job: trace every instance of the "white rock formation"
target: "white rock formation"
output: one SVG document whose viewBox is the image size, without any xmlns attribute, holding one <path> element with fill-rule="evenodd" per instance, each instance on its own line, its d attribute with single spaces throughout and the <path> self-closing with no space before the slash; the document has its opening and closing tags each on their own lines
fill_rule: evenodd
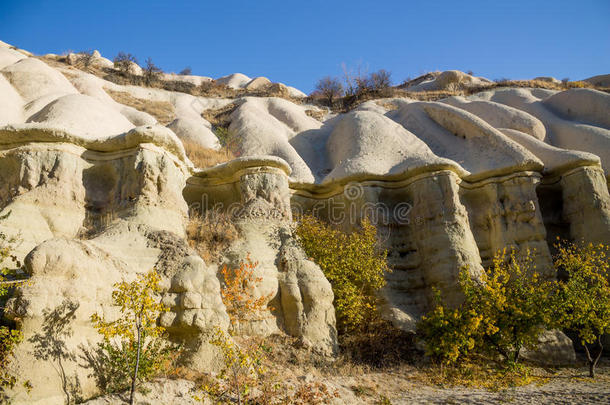
<svg viewBox="0 0 610 405">
<path fill-rule="evenodd" d="M 240 73 L 236 73 L 229 75 L 218 78 L 216 80 L 218 83 L 223 84 L 231 88 L 236 89 L 241 89 L 246 87 L 246 86 L 252 79 L 245 75 Z"/>
<path fill-rule="evenodd" d="M 476 278 L 498 249 L 512 246 L 521 254 L 533 248 L 538 271 L 551 278 L 550 254 L 555 237 L 610 242 L 610 94 L 584 88 L 562 91 L 503 88 L 429 103 L 400 98 L 369 102 L 346 114 L 330 115 L 323 123 L 307 115 L 314 107 L 278 98 L 245 97 L 239 100 L 200 97 L 158 89 L 117 85 L 73 68 L 53 68 L 37 58 L 0 42 L 0 214 L 12 213 L 2 224 L 3 231 L 23 239 L 15 253 L 25 260 L 29 283 L 17 289 L 5 314 L 19 323 L 26 340 L 18 347 L 15 372 L 35 385 L 31 396 L 16 390 L 14 403 L 63 403 L 71 393 L 62 388 L 79 384 L 83 397 L 96 395 L 97 385 L 77 358 L 99 339 L 88 318 L 95 312 L 116 316 L 110 297 L 113 282 L 156 268 L 163 280 L 161 299 L 171 308 L 159 320 L 175 338 L 192 349 L 189 361 L 201 369 L 214 369 L 214 354 L 206 340 L 212 326 L 227 327 L 228 319 L 220 294 L 218 268 L 197 256 L 184 240 L 188 208 L 202 211 L 220 203 L 234 218 L 242 236 L 225 252 L 221 264 L 235 266 L 249 254 L 260 263 L 262 282 L 252 295 L 268 296 L 273 309 L 264 320 L 244 326 L 242 332 L 266 335 L 282 331 L 302 339 L 304 344 L 324 353 L 333 353 L 337 347 L 332 289 L 318 266 L 308 260 L 295 241 L 291 227 L 292 213 L 311 211 L 349 231 L 366 215 L 377 224 L 393 270 L 383 293 L 387 301 L 383 316 L 405 330 L 413 330 L 418 317 L 430 307 L 432 287 L 438 287 L 452 305 L 461 300 L 456 281 L 463 266 Z M 186 156 L 181 138 L 209 148 L 219 148 L 210 124 L 200 116 L 204 110 L 221 108 L 233 102 L 239 106 L 231 113 L 229 130 L 239 159 L 206 170 L 196 170 Z M 123 92 L 142 101 L 169 102 L 177 118 L 165 128 L 151 115 L 114 101 L 104 89 Z M 488 81 L 450 70 L 413 85 L 419 89 L 484 86 Z M 270 83 L 265 79 L 235 74 L 217 80 L 231 87 L 257 89 Z M 549 336 L 550 344 L 562 344 L 563 336 Z M 62 347 L 58 355 L 47 352 L 54 343 Z"/>
<path fill-rule="evenodd" d="M 264 77 L 256 77 L 246 84 L 244 88 L 248 90 L 257 90 L 261 89 L 270 84 L 271 84 L 271 82 L 268 78 Z"/>
<path fill-rule="evenodd" d="M 32 394 L 14 391 L 14 403 L 63 403 L 76 394 L 68 388 L 78 386 L 78 394 L 86 398 L 95 395 L 99 389 L 82 359 L 91 353 L 99 337 L 89 319 L 95 311 L 113 318 L 118 311 L 110 305 L 113 283 L 155 268 L 161 274 L 163 291 L 159 298 L 171 308 L 159 320 L 173 338 L 192 348 L 189 360 L 198 369 L 211 370 L 218 364 L 207 340 L 213 326 L 228 327 L 228 317 L 221 299 L 217 266 L 207 264 L 190 249 L 184 239 L 188 205 L 182 194 L 192 169 L 179 138 L 199 142 L 203 147 L 218 148 L 218 142 L 209 123 L 199 116 L 204 109 L 221 107 L 231 100 L 199 98 L 184 94 L 112 84 L 86 73 L 72 73 L 67 76 L 37 59 L 9 55 L 0 73 L 0 102 L 3 107 L 0 118 L 0 214 L 11 214 L 2 224 L 3 231 L 22 239 L 15 253 L 25 261 L 29 284 L 19 287 L 7 305 L 5 315 L 17 321 L 26 338 L 17 350 L 14 371 L 34 384 Z M 283 331 L 299 337 L 311 347 L 327 354 L 337 350 L 332 290 L 318 267 L 307 259 L 295 243 L 290 226 L 290 201 L 285 162 L 280 176 L 244 175 L 240 202 L 251 209 L 239 217 L 243 235 L 225 259 L 234 265 L 250 251 L 264 263 L 262 292 L 273 292 L 272 301 L 279 303 L 264 325 L 251 327 L 250 332 L 268 334 Z M 179 117 L 167 128 L 158 125 L 152 116 L 115 102 L 103 88 L 126 92 L 134 97 L 172 103 Z M 268 110 L 290 122 L 295 131 L 320 124 L 306 115 L 290 118 L 292 103 L 269 100 Z M 264 240 L 257 214 L 262 207 L 280 207 L 282 214 Z M 60 352 L 50 353 L 52 345 L 60 345 Z M 281 231 L 283 246 L 274 243 Z"/>
<path fill-rule="evenodd" d="M 610 142 L 608 118 L 610 95 L 595 90 L 581 89 L 559 92 L 537 89 L 500 89 L 463 97 L 448 98 L 442 102 L 388 101 L 399 108 L 387 112 L 381 103 L 366 102 L 357 110 L 299 130 L 293 123 L 295 117 L 303 117 L 305 108 L 293 104 L 289 117 L 274 113 L 265 99 L 248 100 L 233 113 L 230 129 L 242 142 L 240 152 L 246 156 L 274 155 L 286 160 L 292 169 L 293 209 L 300 211 L 311 210 L 350 229 L 365 213 L 377 215 L 379 230 L 387 228 L 390 257 L 393 269 L 402 269 L 388 276 L 388 318 L 408 330 L 427 307 L 429 286 L 435 284 L 455 289 L 455 278 L 461 265 L 468 264 L 475 274 L 489 264 L 495 252 L 505 247 L 513 247 L 523 254 L 529 249 L 533 251 L 538 271 L 552 278 L 550 250 L 557 236 L 576 240 L 609 241 L 610 237 L 610 207 L 607 183 Z M 406 218 L 391 217 L 400 201 L 408 204 L 409 214 Z M 427 233 L 434 236 L 435 250 L 429 251 L 428 244 L 420 244 Z M 450 182 L 438 191 L 433 186 L 442 178 Z M 423 230 L 412 229 L 413 221 L 418 222 Z M 456 246 L 466 250 L 455 258 Z M 446 229 L 445 223 L 456 224 Z"/>
<path fill-rule="evenodd" d="M 479 77 L 475 77 L 460 71 L 454 70 L 450 70 L 448 71 L 431 73 L 430 75 L 423 80 L 405 87 L 406 90 L 411 91 L 438 91 L 449 90 L 447 91 L 458 90 L 463 88 L 484 86 L 492 83 L 490 80 Z"/>
</svg>

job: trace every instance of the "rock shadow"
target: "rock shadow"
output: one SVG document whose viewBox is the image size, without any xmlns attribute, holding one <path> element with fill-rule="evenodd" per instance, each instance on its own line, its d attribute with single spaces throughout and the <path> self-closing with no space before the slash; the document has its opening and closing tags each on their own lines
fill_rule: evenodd
<svg viewBox="0 0 610 405">
<path fill-rule="evenodd" d="M 66 404 L 78 403 L 81 400 L 80 395 L 81 389 L 80 382 L 77 375 L 69 376 L 66 371 L 65 366 L 65 362 L 74 362 L 77 358 L 67 347 L 66 342 L 73 334 L 71 323 L 76 319 L 75 313 L 81 304 L 66 299 L 58 306 L 52 310 L 44 310 L 41 331 L 29 338 L 28 342 L 32 343 L 34 348 L 32 354 L 38 360 L 48 361 L 56 371 L 62 383 L 62 389 L 66 397 Z"/>
</svg>

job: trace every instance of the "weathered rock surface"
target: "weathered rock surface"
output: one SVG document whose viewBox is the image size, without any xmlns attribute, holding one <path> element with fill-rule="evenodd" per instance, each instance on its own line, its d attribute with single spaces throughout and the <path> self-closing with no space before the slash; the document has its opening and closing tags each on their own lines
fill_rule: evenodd
<svg viewBox="0 0 610 405">
<path fill-rule="evenodd" d="M 291 335 L 299 338 L 313 349 L 325 354 L 334 354 L 337 349 L 337 341 L 332 288 L 319 267 L 308 259 L 296 242 L 291 223 L 292 217 L 288 176 L 289 170 L 286 163 L 277 158 L 264 160 L 242 158 L 217 167 L 200 171 L 188 180 L 184 195 L 191 207 L 203 210 L 214 208 L 227 211 L 234 219 L 241 236 L 225 253 L 222 265 L 237 267 L 249 258 L 257 264 L 257 274 L 261 277 L 261 281 L 252 292 L 254 298 L 267 297 L 272 311 L 261 319 L 242 326 L 244 333 L 254 333 L 268 335 L 282 330 Z"/>
<path fill-rule="evenodd" d="M 574 365 L 576 361 L 576 357 L 572 341 L 562 332 L 558 330 L 550 330 L 542 333 L 538 339 L 538 346 L 534 349 L 522 349 L 520 356 L 525 359 L 537 364 L 554 367 L 570 365 Z"/>
<path fill-rule="evenodd" d="M 25 341 L 16 351 L 15 372 L 35 385 L 31 395 L 15 391 L 15 403 L 64 403 L 78 392 L 88 398 L 98 390 L 86 367 L 87 353 L 99 339 L 89 320 L 93 312 L 116 316 L 110 297 L 113 283 L 155 268 L 161 274 L 163 290 L 159 298 L 171 308 L 159 320 L 173 338 L 192 348 L 189 362 L 202 370 L 218 366 L 207 338 L 213 326 L 227 327 L 229 320 L 220 296 L 219 265 L 236 266 L 249 255 L 258 265 L 262 282 L 251 294 L 268 298 L 271 309 L 263 319 L 242 326 L 241 332 L 267 335 L 281 331 L 300 338 L 305 346 L 331 355 L 337 347 L 332 290 L 319 267 L 307 259 L 293 237 L 292 214 L 311 211 L 349 231 L 366 215 L 376 222 L 392 268 L 384 294 L 387 304 L 382 315 L 399 327 L 412 331 L 419 316 L 430 307 L 432 286 L 443 291 L 452 305 L 460 301 L 457 276 L 464 266 L 476 278 L 498 249 L 512 246 L 522 254 L 533 249 L 538 270 L 551 278 L 550 254 L 555 237 L 610 242 L 610 149 L 609 94 L 587 89 L 562 91 L 505 88 L 434 102 L 394 99 L 389 103 L 367 102 L 351 113 L 332 115 L 322 123 L 307 114 L 314 107 L 278 98 L 246 97 L 240 100 L 200 97 L 157 89 L 117 85 L 78 70 L 51 67 L 39 59 L 0 43 L 0 214 L 11 212 L 2 229 L 23 239 L 15 253 L 25 261 L 30 283 L 18 288 L 5 313 L 24 331 Z M 204 263 L 184 240 L 188 210 L 201 211 L 219 206 L 233 216 L 241 235 L 218 264 Z M 205 170 L 195 169 L 185 154 L 181 139 L 211 148 L 220 147 L 210 124 L 200 116 L 204 110 L 220 108 L 236 101 L 229 128 L 239 159 Z M 151 115 L 114 101 L 104 89 L 126 92 L 133 98 L 170 103 L 177 118 L 165 128 Z M 453 71 L 435 75 L 416 84 L 421 89 L 482 86 L 487 81 Z M 237 74 L 217 80 L 235 88 L 256 88 L 270 84 L 263 78 L 253 79 Z M 545 348 L 561 343 L 563 357 L 570 357 L 570 348 L 557 335 Z"/>
<path fill-rule="evenodd" d="M 404 89 L 411 91 L 427 91 L 450 90 L 457 90 L 463 88 L 483 86 L 491 84 L 492 82 L 485 78 L 472 76 L 472 74 L 468 74 L 457 70 L 448 70 L 450 71 L 438 72 L 432 72 L 418 80 L 412 82 Z"/>
</svg>

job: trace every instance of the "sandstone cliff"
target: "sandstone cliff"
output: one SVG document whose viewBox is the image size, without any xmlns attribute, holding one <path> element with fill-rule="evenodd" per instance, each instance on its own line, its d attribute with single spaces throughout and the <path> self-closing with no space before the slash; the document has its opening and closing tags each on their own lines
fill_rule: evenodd
<svg viewBox="0 0 610 405">
<path fill-rule="evenodd" d="M 404 98 L 365 102 L 352 112 L 315 119 L 306 112 L 320 108 L 275 97 L 209 98 L 157 89 L 118 85 L 78 70 L 52 66 L 0 42 L 0 214 L 11 213 L 2 229 L 22 239 L 16 254 L 24 260 L 29 283 L 17 289 L 4 314 L 17 322 L 26 338 L 17 351 L 16 372 L 32 381 L 33 393 L 16 392 L 16 403 L 64 403 L 66 387 L 73 385 L 85 398 L 97 393 L 87 362 L 87 353 L 99 339 L 89 320 L 91 313 L 117 314 L 110 298 L 113 282 L 156 268 L 163 278 L 162 300 L 172 309 L 159 319 L 173 338 L 192 349 L 187 361 L 209 370 L 215 367 L 214 351 L 206 341 L 212 326 L 228 327 L 228 317 L 221 299 L 218 266 L 238 264 L 249 252 L 260 264 L 263 281 L 254 295 L 269 296 L 274 309 L 264 320 L 248 326 L 242 333 L 270 334 L 284 331 L 323 353 L 332 354 L 337 346 L 332 290 L 319 267 L 305 257 L 293 234 L 293 215 L 309 211 L 348 230 L 366 216 L 372 217 L 388 250 L 392 271 L 385 289 L 384 318 L 411 332 L 419 316 L 430 307 L 432 285 L 441 289 L 452 303 L 460 302 L 456 276 L 464 266 L 476 277 L 498 249 L 511 246 L 520 251 L 535 250 L 537 268 L 551 278 L 551 250 L 555 237 L 610 242 L 610 95 L 593 90 L 500 89 L 428 103 Z M 227 249 L 218 263 L 205 263 L 184 239 L 189 210 L 202 212 L 215 206 L 230 212 L 242 236 Z M 181 141 L 187 140 L 212 149 L 220 147 L 209 123 L 201 113 L 236 102 L 228 127 L 238 159 L 212 168 L 198 169 L 188 160 Z M 170 105 L 175 116 L 163 126 L 150 114 L 119 103 L 108 95 L 113 91 Z M 232 88 L 255 87 L 268 82 L 234 75 L 220 79 Z M 48 352 L 55 343 L 61 352 Z"/>
</svg>

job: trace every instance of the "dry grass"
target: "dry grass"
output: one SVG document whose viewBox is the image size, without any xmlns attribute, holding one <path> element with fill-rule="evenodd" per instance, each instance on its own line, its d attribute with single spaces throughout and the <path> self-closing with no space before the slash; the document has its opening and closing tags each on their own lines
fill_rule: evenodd
<svg viewBox="0 0 610 405">
<path fill-rule="evenodd" d="M 226 128 L 229 126 L 231 114 L 239 107 L 239 103 L 230 103 L 223 107 L 216 109 L 208 109 L 202 112 L 201 116 L 209 122 L 215 127 L 221 127 Z"/>
<path fill-rule="evenodd" d="M 188 157 L 197 168 L 207 168 L 236 159 L 234 155 L 227 147 L 222 147 L 219 151 L 212 149 L 203 147 L 197 143 L 182 140 L 185 150 Z"/>
<path fill-rule="evenodd" d="M 223 253 L 239 236 L 239 232 L 228 214 L 219 210 L 207 210 L 204 214 L 192 213 L 187 228 L 187 237 L 190 246 L 197 251 L 207 264 L 214 263 L 218 263 Z"/>
<path fill-rule="evenodd" d="M 308 109 L 309 110 L 305 110 L 306 115 L 315 119 L 321 122 L 323 122 L 325 117 L 327 113 L 328 112 L 324 110 L 320 110 Z"/>
<path fill-rule="evenodd" d="M 152 115 L 161 125 L 166 125 L 172 122 L 175 118 L 175 111 L 173 105 L 168 102 L 145 100 L 147 99 L 140 99 L 133 96 L 126 92 L 115 91 L 107 88 L 104 90 L 117 102 L 124 105 L 129 106 Z"/>
<path fill-rule="evenodd" d="M 422 355 L 415 349 L 414 340 L 414 335 L 394 328 L 390 323 L 383 321 L 378 321 L 367 330 L 357 334 L 340 336 L 340 351 L 337 357 L 333 358 L 324 356 L 301 346 L 300 339 L 281 334 L 268 336 L 265 340 L 265 345 L 274 349 L 269 352 L 268 361 L 278 367 L 284 368 L 287 374 L 296 375 L 311 373 L 323 376 L 333 376 L 337 375 L 353 377 L 358 377 L 365 373 L 376 372 L 388 372 L 404 366 L 410 368 L 415 364 L 421 364 Z"/>
<path fill-rule="evenodd" d="M 427 74 L 398 86 L 375 91 L 369 90 L 363 91 L 356 94 L 342 97 L 334 102 L 332 108 L 333 112 L 340 113 L 348 112 L 352 110 L 362 103 L 371 100 L 382 100 L 388 98 L 401 98 L 405 97 L 421 101 L 437 101 L 448 97 L 457 96 L 466 96 L 499 88 L 509 87 L 524 88 L 538 88 L 552 90 L 561 91 L 573 88 L 593 88 L 602 91 L 608 91 L 608 89 L 594 86 L 586 82 L 580 81 L 557 83 L 540 80 L 511 80 L 505 79 L 479 86 L 469 87 L 460 84 L 456 84 L 447 89 L 431 91 L 409 91 L 404 89 L 409 85 L 416 84 L 427 79 L 435 77 L 435 74 Z M 306 102 L 327 106 L 325 99 L 314 95 L 304 100 Z M 379 101 L 378 104 L 382 105 L 383 101 Z"/>
<path fill-rule="evenodd" d="M 78 63 L 75 65 L 70 65 L 66 57 L 61 57 L 57 59 L 40 56 L 38 58 L 53 67 L 75 70 L 80 70 L 89 73 L 116 84 L 123 85 L 132 85 L 163 89 L 169 91 L 186 93 L 196 96 L 224 98 L 237 98 L 246 96 L 265 97 L 281 97 L 297 103 L 301 102 L 301 99 L 294 99 L 290 97 L 288 90 L 285 86 L 278 83 L 270 83 L 261 88 L 252 90 L 244 89 L 234 89 L 229 87 L 214 80 L 205 82 L 198 86 L 191 83 L 179 80 L 165 80 L 157 77 L 147 78 L 142 75 L 136 75 L 111 68 L 100 68 L 93 66 L 87 66 L 83 63 Z"/>
<path fill-rule="evenodd" d="M 412 349 L 412 338 L 402 342 L 403 351 L 410 350 L 415 353 L 401 362 L 391 362 L 382 367 L 369 367 L 353 361 L 343 353 L 335 359 L 325 357 L 301 346 L 299 339 L 281 334 L 265 337 L 263 364 L 274 372 L 284 382 L 307 381 L 311 384 L 324 383 L 332 390 L 339 388 L 343 401 L 371 404 L 391 404 L 394 399 L 400 402 L 416 401 L 420 397 L 431 399 L 435 403 L 459 403 L 451 400 L 456 395 L 462 399 L 468 395 L 473 395 L 473 401 L 498 403 L 497 396 L 492 393 L 530 384 L 541 386 L 548 383 L 550 394 L 545 394 L 546 389 L 539 391 L 540 395 L 536 395 L 543 403 L 545 398 L 556 399 L 571 386 L 578 390 L 585 384 L 592 386 L 591 391 L 585 389 L 582 395 L 592 394 L 603 398 L 603 394 L 595 394 L 596 387 L 605 387 L 610 381 L 610 362 L 603 358 L 598 377 L 594 380 L 585 377 L 589 371 L 581 360 L 577 366 L 557 368 L 541 367 L 524 367 L 509 369 L 498 368 L 493 361 L 464 363 L 461 367 L 446 368 L 430 363 L 423 355 Z M 200 383 L 206 380 L 207 375 L 186 369 L 176 376 Z M 394 347 L 400 343 L 400 339 L 392 339 L 387 343 Z M 347 390 L 355 396 L 342 396 Z M 384 341 L 379 341 L 380 346 L 384 346 Z M 291 403 L 309 403 L 304 401 Z"/>
<path fill-rule="evenodd" d="M 382 100 L 374 101 L 376 102 L 374 103 L 378 105 L 383 108 L 384 108 L 389 111 L 395 110 L 399 107 L 395 104 L 394 103 Z"/>
</svg>

